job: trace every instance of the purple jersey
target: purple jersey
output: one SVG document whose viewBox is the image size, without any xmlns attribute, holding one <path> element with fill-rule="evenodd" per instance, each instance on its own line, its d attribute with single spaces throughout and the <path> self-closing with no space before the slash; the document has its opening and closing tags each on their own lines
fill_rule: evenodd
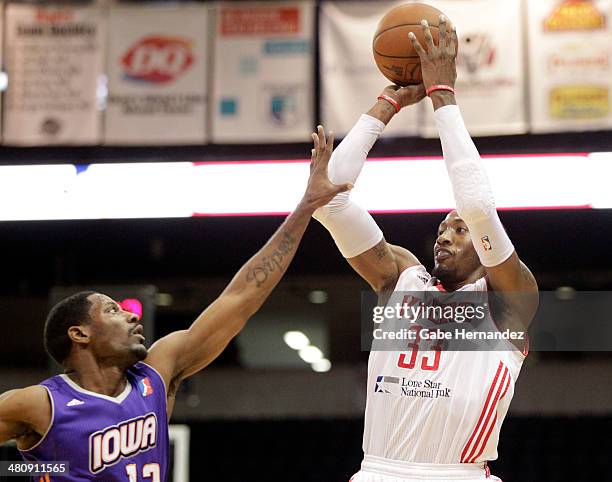
<svg viewBox="0 0 612 482">
<path fill-rule="evenodd" d="M 52 420 L 50 428 L 38 444 L 26 451 L 20 451 L 26 461 L 68 461 L 70 474 L 57 479 L 66 482 L 96 481 L 115 482 L 159 482 L 167 480 L 169 445 L 165 385 L 159 373 L 145 363 L 138 363 L 126 370 L 127 382 L 125 390 L 116 398 L 84 390 L 65 375 L 57 375 L 40 383 L 47 388 L 52 404 Z"/>
</svg>

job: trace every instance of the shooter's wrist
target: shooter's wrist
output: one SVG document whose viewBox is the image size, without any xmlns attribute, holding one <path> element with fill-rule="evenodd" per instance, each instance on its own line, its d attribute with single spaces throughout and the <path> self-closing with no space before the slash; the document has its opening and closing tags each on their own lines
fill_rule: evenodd
<svg viewBox="0 0 612 482">
<path fill-rule="evenodd" d="M 432 101 L 433 105 L 435 111 L 444 106 L 449 105 L 457 105 L 454 92 L 446 90 L 433 90 L 429 95 Z"/>
<path fill-rule="evenodd" d="M 401 107 L 397 101 L 388 96 L 387 97 L 395 102 L 395 105 L 387 99 L 385 99 L 382 95 L 378 97 L 376 104 L 366 113 L 369 115 L 377 119 L 386 124 L 390 121 L 397 112 L 397 107 Z"/>
</svg>

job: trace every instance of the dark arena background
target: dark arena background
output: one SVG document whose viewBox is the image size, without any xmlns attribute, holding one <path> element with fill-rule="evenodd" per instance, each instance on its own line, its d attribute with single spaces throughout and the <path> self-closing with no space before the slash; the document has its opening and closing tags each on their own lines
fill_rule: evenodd
<svg viewBox="0 0 612 482">
<path fill-rule="evenodd" d="M 187 328 L 279 226 L 305 186 L 284 168 L 310 158 L 309 132 L 320 122 L 343 137 L 361 112 L 366 112 L 387 82 L 377 71 L 365 73 L 361 64 L 374 68 L 368 31 L 359 33 L 350 19 L 378 18 L 398 2 L 135 2 L 14 3 L 3 6 L 3 137 L 0 155 L 0 393 L 36 383 L 57 372 L 42 347 L 42 329 L 51 303 L 79 289 L 99 289 L 142 310 L 148 343 L 175 330 Z M 290 269 L 262 308 L 215 362 L 180 386 L 173 418 L 171 481 L 347 482 L 360 466 L 368 355 L 360 346 L 361 294 L 369 289 L 342 258 L 326 230 L 312 220 Z M 541 289 L 569 302 L 581 291 L 612 291 L 612 187 L 612 1 L 511 0 L 518 10 L 520 45 L 492 36 L 488 62 L 504 62 L 506 49 L 520 49 L 516 112 L 499 107 L 509 94 L 496 91 L 509 83 L 460 63 L 457 97 L 471 132 L 470 119 L 502 117 L 494 130 L 474 122 L 474 140 L 488 166 L 503 165 L 507 175 L 494 177 L 494 192 L 503 192 L 499 215 L 521 259 L 530 267 Z M 500 437 L 497 460 L 490 463 L 491 472 L 507 482 L 573 482 L 612 481 L 612 357 L 608 350 L 532 351 L 525 360 Z M 14 34 L 19 21 L 70 25 L 87 8 L 123 9 L 138 20 L 140 11 L 158 30 L 138 24 L 138 35 L 178 35 L 180 22 L 167 20 L 182 9 L 207 9 L 203 57 L 190 61 L 205 63 L 197 88 L 164 92 L 172 82 L 141 78 L 135 91 L 112 81 L 112 48 L 128 51 L 135 35 L 118 47 L 108 39 L 121 39 L 121 22 L 111 15 L 101 43 L 104 87 L 73 76 L 89 68 L 81 59 L 57 61 L 77 88 L 76 97 L 93 88 L 107 103 L 94 107 L 94 115 L 53 108 L 41 100 L 39 110 L 50 109 L 44 121 L 21 106 L 18 89 L 46 82 L 46 69 L 22 70 L 19 61 L 37 49 Z M 453 203 L 446 171 L 427 168 L 442 157 L 439 140 L 423 131 L 431 101 L 425 99 L 414 117 L 404 111 L 392 122 L 408 126 L 378 140 L 369 157 L 395 161 L 415 176 L 393 181 L 397 197 L 386 197 L 386 185 L 372 185 L 366 204 L 380 194 L 382 205 L 371 209 L 388 242 L 409 248 L 429 270 L 437 227 Z M 276 46 L 261 32 L 246 43 L 222 50 L 229 23 L 216 38 L 216 18 L 232 18 L 243 8 L 244 35 L 259 32 L 247 26 L 268 15 L 274 22 L 295 11 L 309 20 L 301 43 L 291 44 L 295 30 L 277 31 L 269 37 L 285 39 Z M 538 25 L 562 25 L 576 2 L 592 29 L 559 31 L 559 49 L 538 47 Z M 353 53 L 357 68 L 345 71 L 345 83 L 324 80 L 339 73 L 329 68 L 325 45 L 364 42 Z M 183 106 L 177 118 L 151 108 L 151 96 L 196 96 L 205 106 Z M 193 177 L 194 207 L 185 212 L 179 166 L 228 168 Z M 258 41 L 267 54 L 285 49 L 307 55 L 306 64 L 268 64 L 249 49 Z M 150 112 L 134 119 L 119 109 L 109 121 L 113 97 L 141 95 Z M 305 361 L 290 345 L 292 336 L 318 347 L 320 356 Z M 482 32 L 470 25 L 476 43 L 502 20 L 482 13 Z M 347 120 L 330 108 L 338 95 L 354 114 Z M 0 460 L 20 460 L 14 444 L 0 445 Z M 587 312 L 573 321 L 577 336 L 590 330 Z M 74 179 L 64 186 L 52 167 L 68 166 Z M 461 0 L 454 3 L 483 10 L 495 0 Z M 62 212 L 55 197 L 57 189 L 74 196 Z M 263 102 L 258 95 L 277 82 L 281 93 Z M 452 15 L 452 0 L 428 2 Z M 303 76 L 283 84 L 283 74 L 303 68 Z M 259 82 L 263 87 L 258 94 L 235 87 Z M 119 168 L 126 163 L 142 168 L 137 176 Z M 76 55 L 67 45 L 50 43 L 45 46 Z M 373 83 L 373 88 L 351 85 L 351 77 Z M 551 56 L 551 68 L 543 73 L 535 67 Z M 536 99 L 543 97 L 550 100 L 543 112 Z M 583 93 L 557 90 L 575 85 Z M 245 115 L 234 125 L 226 117 Z M 27 136 L 29 122 L 40 123 Z M 28 84 L 27 76 L 37 76 L 38 83 Z M 99 178 L 100 166 L 112 169 Z M 248 17 L 260 8 L 263 17 Z M 288 99 L 298 87 L 305 92 Z M 76 178 L 88 181 L 76 189 Z M 384 170 L 386 162 L 371 162 Z M 248 97 L 260 99 L 249 107 Z"/>
</svg>

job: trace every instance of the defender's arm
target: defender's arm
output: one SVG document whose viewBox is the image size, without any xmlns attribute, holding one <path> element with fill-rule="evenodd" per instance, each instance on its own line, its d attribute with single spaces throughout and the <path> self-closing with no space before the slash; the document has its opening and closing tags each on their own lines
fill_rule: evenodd
<svg viewBox="0 0 612 482">
<path fill-rule="evenodd" d="M 145 361 L 159 371 L 168 387 L 175 387 L 176 383 L 202 369 L 217 357 L 235 335 L 242 329 L 246 322 L 261 306 L 285 273 L 295 254 L 304 232 L 314 211 L 339 193 L 347 190 L 352 186 L 345 184 L 340 186 L 330 183 L 327 172 L 327 166 L 333 147 L 333 136 L 329 140 L 319 145 L 313 152 L 311 167 L 311 173 L 305 195 L 295 211 L 290 215 L 262 249 L 241 268 L 223 292 L 193 323 L 189 329 L 175 332 L 159 340 L 149 351 L 149 355 Z"/>
</svg>

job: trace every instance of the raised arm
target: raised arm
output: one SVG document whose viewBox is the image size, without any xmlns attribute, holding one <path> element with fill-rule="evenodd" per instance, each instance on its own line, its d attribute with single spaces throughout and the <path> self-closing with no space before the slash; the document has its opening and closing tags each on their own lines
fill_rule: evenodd
<svg viewBox="0 0 612 482">
<path fill-rule="evenodd" d="M 336 195 L 351 188 L 351 184 L 334 185 L 328 180 L 327 167 L 333 148 L 333 135 L 312 151 L 311 173 L 305 193 L 300 203 L 260 251 L 245 263 L 222 293 L 193 323 L 189 329 L 175 332 L 157 341 L 151 348 L 145 361 L 160 372 L 170 390 L 169 397 L 181 380 L 202 369 L 218 356 L 236 334 L 242 329 L 246 322 L 261 306 L 285 273 L 295 254 L 304 232 L 315 209 L 325 204 Z"/>
<path fill-rule="evenodd" d="M 538 288 L 535 279 L 529 270 L 520 260 L 498 216 L 491 187 L 481 158 L 466 128 L 456 101 L 453 89 L 457 75 L 455 61 L 457 53 L 458 40 L 455 28 L 448 31 L 445 17 L 441 15 L 439 27 L 439 44 L 435 46 L 427 21 L 422 22 L 426 44 L 424 48 L 411 32 L 410 39 L 420 57 L 425 87 L 429 90 L 434 109 L 434 116 L 438 128 L 447 170 L 452 186 L 458 213 L 468 227 L 473 244 L 481 263 L 485 267 L 488 285 L 501 296 L 514 312 L 519 313 L 523 325 L 529 324 L 537 308 L 538 302 Z"/>
<path fill-rule="evenodd" d="M 369 213 L 350 198 L 349 193 L 342 193 L 337 196 L 326 206 L 317 210 L 314 217 L 328 229 L 342 254 L 353 268 L 378 292 L 394 288 L 400 273 L 409 266 L 418 264 L 418 260 L 406 249 L 388 246 L 382 233 Z M 419 102 L 425 95 L 424 87 L 420 85 L 407 87 L 390 86 L 385 89 L 373 107 L 362 116 L 333 153 L 329 167 L 330 180 L 335 183 L 356 182 L 370 150 L 382 132 L 385 126 L 397 112 L 397 107 L 401 108 Z"/>
</svg>

